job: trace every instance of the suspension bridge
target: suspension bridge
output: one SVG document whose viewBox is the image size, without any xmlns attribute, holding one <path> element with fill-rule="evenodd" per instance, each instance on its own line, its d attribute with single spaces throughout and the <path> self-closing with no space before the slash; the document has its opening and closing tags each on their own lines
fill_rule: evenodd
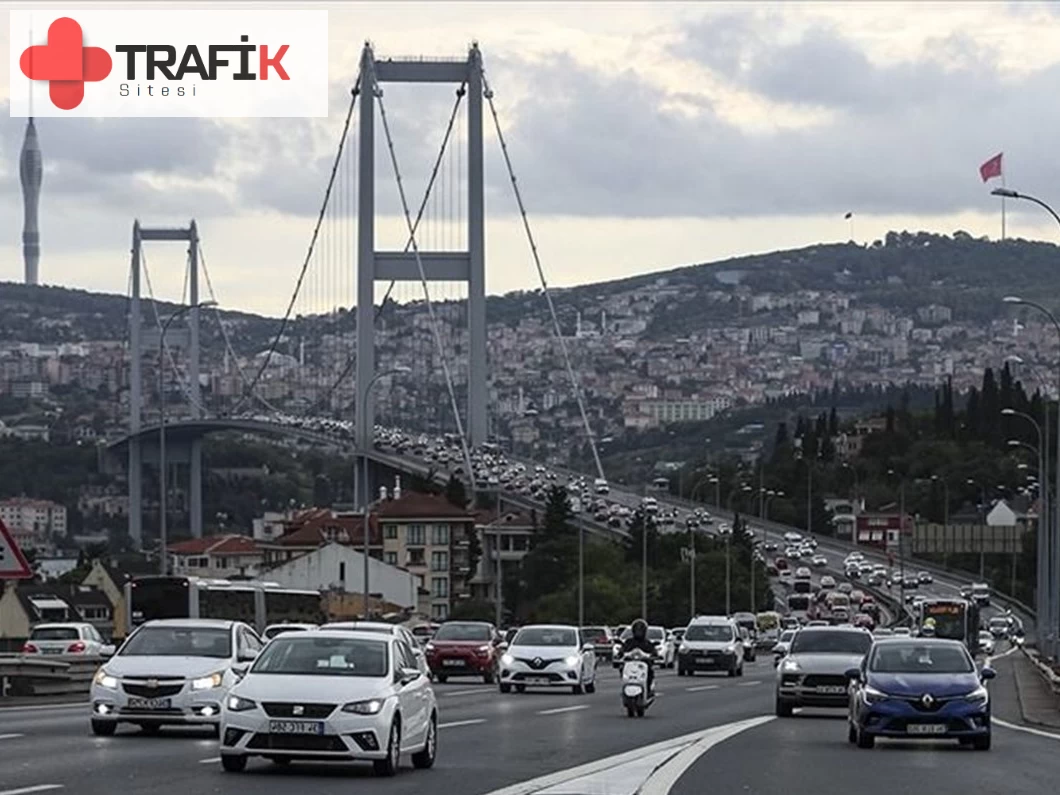
<svg viewBox="0 0 1060 795">
<path fill-rule="evenodd" d="M 337 443 L 379 461 L 372 439 L 378 423 L 432 436 L 448 434 L 459 440 L 464 476 L 476 487 L 470 451 L 490 440 L 502 423 L 490 406 L 517 393 L 522 364 L 511 356 L 512 332 L 505 328 L 490 336 L 486 314 L 486 264 L 485 139 L 491 133 L 499 150 L 547 312 L 568 398 L 576 405 L 583 438 L 592 451 L 599 477 L 604 477 L 575 364 L 561 326 L 479 47 L 473 43 L 465 59 L 378 58 L 366 43 L 303 260 L 283 314 L 261 350 L 250 348 L 247 322 L 222 312 L 223 301 L 215 292 L 198 227 L 150 228 L 134 223 L 130 275 L 128 424 L 126 432 L 107 446 L 127 466 L 130 503 L 128 532 L 135 544 L 143 544 L 143 471 L 149 466 L 165 478 L 160 494 L 168 493 L 178 473 L 187 471 L 190 534 L 202 536 L 202 436 L 221 431 L 292 436 L 315 442 Z M 155 243 L 187 244 L 184 291 L 169 315 L 152 284 L 148 253 Z M 415 116 L 438 110 L 438 148 L 425 149 L 422 120 L 392 109 L 384 87 L 398 83 L 429 90 Z M 397 132 L 411 133 L 413 154 L 431 154 L 430 164 L 404 159 Z M 456 87 L 449 102 L 438 104 L 438 86 Z M 422 463 L 404 457 L 410 472 L 422 469 Z M 412 196 L 409 186 L 419 178 L 423 187 Z M 390 197 L 378 190 L 389 182 L 395 190 Z"/>
</svg>

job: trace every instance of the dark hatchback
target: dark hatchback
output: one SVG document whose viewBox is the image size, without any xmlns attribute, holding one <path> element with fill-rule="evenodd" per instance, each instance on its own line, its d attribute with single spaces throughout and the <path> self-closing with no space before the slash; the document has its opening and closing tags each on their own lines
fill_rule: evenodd
<svg viewBox="0 0 1060 795">
<path fill-rule="evenodd" d="M 862 748 L 872 748 L 876 737 L 911 739 L 955 739 L 978 750 L 989 750 L 991 743 L 990 703 L 985 682 L 995 676 L 993 669 L 985 667 L 979 672 L 967 649 L 959 641 L 922 638 L 891 638 L 876 641 L 860 667 L 847 672 L 851 682 L 848 719 L 849 725 L 848 740 Z"/>
</svg>

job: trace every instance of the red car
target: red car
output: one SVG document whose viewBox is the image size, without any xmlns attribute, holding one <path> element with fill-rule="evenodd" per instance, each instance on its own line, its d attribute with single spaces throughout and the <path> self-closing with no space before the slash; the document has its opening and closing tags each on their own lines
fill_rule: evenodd
<svg viewBox="0 0 1060 795">
<path fill-rule="evenodd" d="M 498 653 L 497 644 L 499 640 L 495 627 L 488 622 L 450 621 L 442 624 L 425 648 L 425 655 L 432 674 L 439 683 L 445 683 L 450 676 L 481 676 L 486 684 L 494 683 L 498 666 Z"/>
</svg>

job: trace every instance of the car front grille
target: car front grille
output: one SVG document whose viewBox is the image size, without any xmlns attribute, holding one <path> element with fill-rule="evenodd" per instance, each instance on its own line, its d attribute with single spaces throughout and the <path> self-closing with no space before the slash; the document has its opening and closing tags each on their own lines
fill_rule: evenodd
<svg viewBox="0 0 1060 795">
<path fill-rule="evenodd" d="M 174 682 L 160 683 L 156 686 L 148 686 L 146 683 L 123 681 L 122 686 L 123 691 L 127 694 L 135 697 L 150 698 L 161 698 L 174 696 L 180 693 L 184 686 L 184 681 Z"/>
<path fill-rule="evenodd" d="M 281 750 L 304 751 L 339 752 L 347 751 L 349 749 L 338 735 L 308 735 L 256 733 L 247 744 L 247 749 L 262 750 Z"/>
<path fill-rule="evenodd" d="M 274 718 L 292 718 L 323 719 L 328 717 L 335 709 L 337 705 L 331 704 L 288 702 L 262 702 L 261 706 L 268 716 Z"/>
<path fill-rule="evenodd" d="M 531 659 L 527 658 L 516 658 L 516 661 L 524 664 L 534 670 L 543 670 L 553 663 L 562 662 L 562 658 L 553 659 L 535 658 Z"/>
<path fill-rule="evenodd" d="M 520 672 L 512 675 L 511 680 L 512 682 L 519 683 L 524 682 L 527 678 L 542 679 L 546 679 L 550 682 L 561 682 L 566 680 L 559 673 L 529 674 Z"/>
<path fill-rule="evenodd" d="M 802 686 L 809 688 L 839 686 L 845 687 L 849 684 L 849 680 L 845 676 L 839 675 L 829 675 L 809 674 L 803 679 Z"/>
</svg>

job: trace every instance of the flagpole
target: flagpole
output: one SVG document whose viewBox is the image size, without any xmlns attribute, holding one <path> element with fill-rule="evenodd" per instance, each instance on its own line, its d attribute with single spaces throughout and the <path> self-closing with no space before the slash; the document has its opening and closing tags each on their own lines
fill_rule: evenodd
<svg viewBox="0 0 1060 795">
<path fill-rule="evenodd" d="M 1004 196 L 1002 196 L 1001 207 L 1001 241 L 1006 240 L 1006 200 Z M 1002 169 L 1001 174 L 1002 188 L 1006 188 L 1004 174 Z"/>
</svg>

